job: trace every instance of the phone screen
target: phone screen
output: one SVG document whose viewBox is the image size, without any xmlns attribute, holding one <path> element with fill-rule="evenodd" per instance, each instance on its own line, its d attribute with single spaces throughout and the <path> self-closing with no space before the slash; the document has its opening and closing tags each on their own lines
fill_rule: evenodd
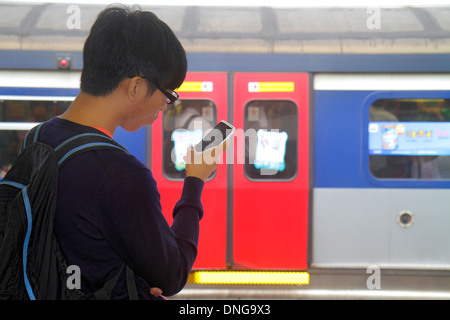
<svg viewBox="0 0 450 320">
<path fill-rule="evenodd" d="M 232 127 L 222 122 L 220 122 L 202 139 L 200 143 L 195 146 L 195 150 L 198 152 L 202 152 L 208 149 L 213 148 L 220 145 L 232 131 Z"/>
</svg>

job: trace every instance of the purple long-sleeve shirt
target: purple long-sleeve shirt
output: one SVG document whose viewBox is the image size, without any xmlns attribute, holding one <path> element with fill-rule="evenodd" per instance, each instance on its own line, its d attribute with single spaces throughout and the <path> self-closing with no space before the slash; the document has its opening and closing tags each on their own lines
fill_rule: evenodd
<svg viewBox="0 0 450 320">
<path fill-rule="evenodd" d="M 170 228 L 162 213 L 159 194 L 156 183 L 150 170 L 133 156 L 118 150 L 103 149 L 84 152 L 70 160 L 60 169 L 55 224 L 55 233 L 68 264 L 80 266 L 81 276 L 81 290 L 90 293 L 102 287 L 105 282 L 118 273 L 124 261 L 135 273 L 135 280 L 140 299 L 152 299 L 150 287 L 159 287 L 168 296 L 175 294 L 183 288 L 196 257 L 199 232 L 199 222 L 203 214 L 201 196 L 204 183 L 200 178 L 186 177 L 180 199 L 173 210 L 174 221 Z M 53 118 L 45 124 L 40 133 L 40 141 L 55 146 L 76 134 L 92 132 L 101 133 L 97 129 L 85 126 L 61 118 Z M 112 299 L 128 299 L 124 268 L 112 295 Z"/>
</svg>

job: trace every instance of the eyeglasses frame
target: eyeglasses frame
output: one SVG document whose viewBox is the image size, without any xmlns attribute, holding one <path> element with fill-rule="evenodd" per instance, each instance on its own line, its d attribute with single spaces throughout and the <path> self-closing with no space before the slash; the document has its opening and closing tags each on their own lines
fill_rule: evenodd
<svg viewBox="0 0 450 320">
<path fill-rule="evenodd" d="M 172 92 L 172 94 L 167 91 L 159 86 L 160 85 L 156 85 L 156 88 L 162 92 L 166 97 L 167 98 L 166 101 L 167 104 L 172 104 L 177 100 L 179 99 L 179 94 L 175 91 Z M 140 76 L 138 77 L 140 77 L 154 84 L 148 77 Z M 129 76 L 129 78 L 133 78 L 135 76 Z"/>
</svg>

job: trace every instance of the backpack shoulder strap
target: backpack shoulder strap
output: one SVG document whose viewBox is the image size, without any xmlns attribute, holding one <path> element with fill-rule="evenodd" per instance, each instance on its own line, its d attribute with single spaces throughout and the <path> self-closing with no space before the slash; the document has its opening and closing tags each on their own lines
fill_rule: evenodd
<svg viewBox="0 0 450 320">
<path fill-rule="evenodd" d="M 27 147 L 28 146 L 37 141 L 38 141 L 40 132 L 40 130 L 42 127 L 44 123 L 42 123 L 38 125 L 29 130 L 24 138 L 22 146 L 20 150 L 21 151 Z"/>
<path fill-rule="evenodd" d="M 67 161 L 73 157 L 83 152 L 96 149 L 117 149 L 128 153 L 127 149 L 112 139 L 106 136 L 101 134 L 91 133 L 86 133 L 77 135 L 65 141 L 55 148 L 56 155 L 58 160 L 58 166 L 61 166 Z"/>
<path fill-rule="evenodd" d="M 78 154 L 89 150 L 106 148 L 113 149 L 119 149 L 128 153 L 127 149 L 112 139 L 104 135 L 95 133 L 87 133 L 83 134 L 80 134 L 68 139 L 55 148 L 58 160 L 58 164 L 61 165 L 70 158 Z M 45 122 L 43 122 L 29 130 L 26 135 L 20 150 L 20 152 L 28 146 L 35 142 L 39 141 L 40 131 Z"/>
</svg>

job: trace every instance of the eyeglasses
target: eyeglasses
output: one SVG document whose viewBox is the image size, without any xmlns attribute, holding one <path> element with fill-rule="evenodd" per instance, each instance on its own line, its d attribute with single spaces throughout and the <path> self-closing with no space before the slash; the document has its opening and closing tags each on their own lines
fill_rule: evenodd
<svg viewBox="0 0 450 320">
<path fill-rule="evenodd" d="M 171 104 L 175 102 L 179 97 L 179 95 L 176 91 L 172 91 L 172 93 L 170 93 L 167 91 L 158 86 L 157 88 L 167 97 L 166 102 L 167 104 Z"/>
<path fill-rule="evenodd" d="M 166 97 L 166 102 L 167 104 L 171 104 L 175 102 L 179 97 L 179 94 L 175 91 L 174 91 L 171 93 L 162 88 L 158 85 L 155 87 L 162 92 Z M 143 76 L 139 76 L 144 79 L 145 79 L 150 82 L 152 81 L 148 78 Z M 129 78 L 133 78 L 135 76 L 129 76 Z"/>
</svg>

